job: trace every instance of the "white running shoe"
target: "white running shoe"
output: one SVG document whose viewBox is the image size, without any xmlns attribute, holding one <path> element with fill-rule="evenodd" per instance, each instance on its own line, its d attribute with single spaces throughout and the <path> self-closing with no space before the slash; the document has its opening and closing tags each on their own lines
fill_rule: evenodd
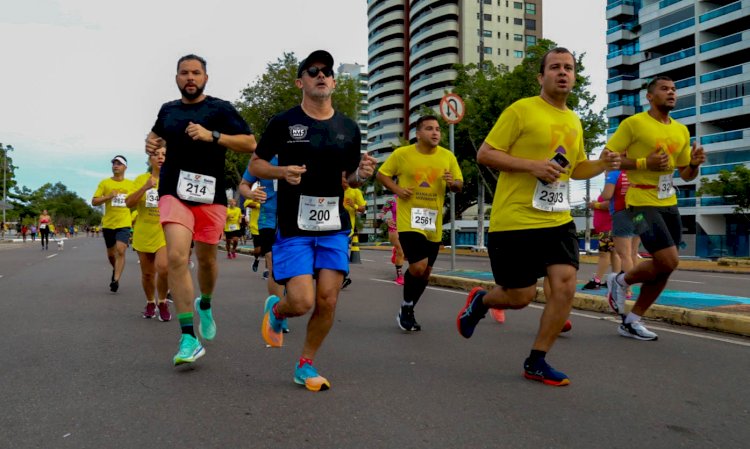
<svg viewBox="0 0 750 449">
<path fill-rule="evenodd" d="M 618 328 L 619 334 L 625 337 L 632 338 L 639 340 L 645 341 L 658 340 L 658 335 L 653 332 L 649 331 L 639 320 L 628 324 L 622 323 Z"/>
<path fill-rule="evenodd" d="M 625 307 L 627 295 L 626 288 L 620 285 L 616 280 L 618 274 L 612 273 L 607 276 L 606 284 L 608 289 L 608 301 L 610 306 L 614 312 L 620 315 L 625 315 Z"/>
</svg>

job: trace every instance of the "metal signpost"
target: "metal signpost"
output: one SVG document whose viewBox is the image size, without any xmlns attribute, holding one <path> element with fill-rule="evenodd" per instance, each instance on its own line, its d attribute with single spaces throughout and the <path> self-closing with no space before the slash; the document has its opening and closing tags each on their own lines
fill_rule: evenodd
<svg viewBox="0 0 750 449">
<path fill-rule="evenodd" d="M 450 93 L 443 96 L 439 106 L 442 118 L 449 124 L 449 141 L 450 151 L 455 154 L 454 145 L 454 125 L 461 121 L 465 112 L 465 106 L 463 101 L 458 94 Z M 456 260 L 455 222 L 455 193 L 450 191 L 450 207 L 451 229 L 451 270 L 455 270 Z"/>
</svg>

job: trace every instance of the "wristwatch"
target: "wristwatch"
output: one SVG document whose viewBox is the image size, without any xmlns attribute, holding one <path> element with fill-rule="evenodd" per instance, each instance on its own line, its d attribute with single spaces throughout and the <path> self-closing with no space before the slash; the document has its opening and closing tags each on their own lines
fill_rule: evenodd
<svg viewBox="0 0 750 449">
<path fill-rule="evenodd" d="M 218 143 L 219 140 L 221 136 L 221 133 L 218 131 L 214 130 L 212 133 L 213 143 Z"/>
</svg>

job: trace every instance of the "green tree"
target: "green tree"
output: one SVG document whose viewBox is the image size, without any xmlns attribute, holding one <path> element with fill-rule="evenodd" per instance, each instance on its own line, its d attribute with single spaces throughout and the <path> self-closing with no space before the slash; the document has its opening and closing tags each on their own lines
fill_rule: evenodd
<svg viewBox="0 0 750 449">
<path fill-rule="evenodd" d="M 267 64 L 265 73 L 256 78 L 254 82 L 243 89 L 235 105 L 240 114 L 248 123 L 255 134 L 257 141 L 261 139 L 269 120 L 275 115 L 300 104 L 302 96 L 301 90 L 295 86 L 299 61 L 293 52 L 284 54 L 274 62 Z M 332 97 L 334 109 L 357 121 L 360 101 L 362 97 L 359 91 L 357 80 L 347 76 L 339 76 L 336 81 L 336 88 Z M 226 174 L 228 187 L 236 187 L 239 183 L 249 160 L 249 155 L 230 152 L 227 157 Z"/>
<path fill-rule="evenodd" d="M 745 219 L 750 220 L 750 182 L 750 169 L 743 165 L 736 165 L 732 171 L 722 169 L 719 173 L 718 178 L 711 180 L 705 177 L 701 178 L 701 186 L 697 194 L 699 196 L 708 195 L 726 198 L 735 203 L 734 213 L 743 216 Z"/>
<path fill-rule="evenodd" d="M 476 64 L 456 65 L 457 75 L 454 92 L 461 96 L 465 103 L 465 117 L 456 127 L 456 154 L 464 173 L 465 185 L 464 192 L 457 196 L 457 214 L 476 203 L 479 182 L 483 182 L 488 200 L 492 198 L 498 174 L 476 164 L 476 154 L 483 141 L 502 112 L 514 102 L 522 98 L 539 95 L 540 89 L 537 78 L 542 57 L 547 51 L 557 46 L 553 41 L 542 39 L 534 46 L 528 47 L 526 56 L 522 62 L 510 72 L 506 67 L 496 67 L 485 63 L 481 71 Z M 596 97 L 589 92 L 590 80 L 586 75 L 583 61 L 585 54 L 575 56 L 577 68 L 576 85 L 568 98 L 568 107 L 576 112 L 581 119 L 584 132 L 584 140 L 587 153 L 602 145 L 602 138 L 606 129 L 606 122 L 603 111 L 594 111 L 592 107 Z"/>
</svg>

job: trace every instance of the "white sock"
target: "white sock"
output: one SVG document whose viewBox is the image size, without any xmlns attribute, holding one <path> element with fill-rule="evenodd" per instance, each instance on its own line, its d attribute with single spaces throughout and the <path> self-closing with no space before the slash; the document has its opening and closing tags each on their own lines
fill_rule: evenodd
<svg viewBox="0 0 750 449">
<path fill-rule="evenodd" d="M 401 305 L 402 307 L 406 306 L 407 307 L 411 307 L 415 305 L 413 304 L 415 303 L 411 302 L 402 301 Z"/>
<path fill-rule="evenodd" d="M 642 317 L 632 312 L 630 312 L 625 318 L 624 323 L 626 324 L 630 324 L 634 322 L 639 321 Z"/>
</svg>

